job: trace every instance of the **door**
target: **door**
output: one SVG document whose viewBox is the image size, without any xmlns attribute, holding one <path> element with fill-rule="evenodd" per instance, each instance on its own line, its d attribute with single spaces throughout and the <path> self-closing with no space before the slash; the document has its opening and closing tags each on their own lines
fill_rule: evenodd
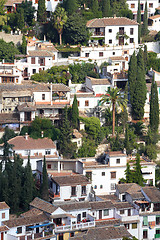
<svg viewBox="0 0 160 240">
<path fill-rule="evenodd" d="M 119 37 L 119 45 L 124 45 L 124 37 Z"/>
<path fill-rule="evenodd" d="M 1 240 L 4 240 L 4 232 L 1 232 Z"/>
<path fill-rule="evenodd" d="M 122 69 L 125 69 L 125 62 L 122 62 Z"/>
<path fill-rule="evenodd" d="M 80 222 L 81 220 L 81 214 L 78 214 L 77 217 L 77 222 Z"/>
<path fill-rule="evenodd" d="M 39 233 L 39 227 L 36 228 L 36 233 Z"/>
<path fill-rule="evenodd" d="M 102 219 L 102 210 L 99 210 L 99 219 Z"/>
<path fill-rule="evenodd" d="M 131 216 L 131 209 L 128 209 L 128 216 Z"/>
</svg>

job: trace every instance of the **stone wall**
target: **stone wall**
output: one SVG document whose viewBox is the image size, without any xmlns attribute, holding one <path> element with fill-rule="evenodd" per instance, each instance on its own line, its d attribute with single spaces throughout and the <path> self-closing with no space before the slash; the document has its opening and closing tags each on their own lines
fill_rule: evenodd
<svg viewBox="0 0 160 240">
<path fill-rule="evenodd" d="M 22 38 L 23 34 L 16 35 L 8 34 L 4 33 L 6 32 L 0 32 L 0 39 L 2 39 L 7 42 L 11 42 L 12 41 L 15 45 L 23 43 L 22 42 Z"/>
</svg>

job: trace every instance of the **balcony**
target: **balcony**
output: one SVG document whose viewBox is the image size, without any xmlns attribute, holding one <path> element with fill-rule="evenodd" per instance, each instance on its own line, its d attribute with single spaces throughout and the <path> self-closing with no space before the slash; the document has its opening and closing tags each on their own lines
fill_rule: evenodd
<svg viewBox="0 0 160 240">
<path fill-rule="evenodd" d="M 96 32 L 96 30 L 93 34 L 93 36 L 105 36 L 105 32 L 99 31 L 101 32 Z"/>
<path fill-rule="evenodd" d="M 95 221 L 91 221 L 93 222 L 79 223 L 71 225 L 69 225 L 59 226 L 55 227 L 55 233 L 67 232 L 68 231 L 75 230 L 86 229 L 91 227 L 95 227 Z"/>
</svg>

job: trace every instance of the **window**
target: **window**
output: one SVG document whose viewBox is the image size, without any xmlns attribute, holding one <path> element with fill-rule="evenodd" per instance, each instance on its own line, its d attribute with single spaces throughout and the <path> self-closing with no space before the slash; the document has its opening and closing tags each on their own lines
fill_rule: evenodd
<svg viewBox="0 0 160 240">
<path fill-rule="evenodd" d="M 108 32 L 111 33 L 112 33 L 112 29 L 109 29 Z"/>
<path fill-rule="evenodd" d="M 91 181 L 92 179 L 92 172 L 86 172 L 86 177 L 89 178 L 87 179 Z"/>
<path fill-rule="evenodd" d="M 30 227 L 33 225 L 28 225 L 30 226 L 26 226 L 26 231 L 30 231 L 32 229 Z"/>
<path fill-rule="evenodd" d="M 130 28 L 130 35 L 133 35 L 134 31 L 134 29 L 132 28 Z"/>
<path fill-rule="evenodd" d="M 137 229 L 137 223 L 132 223 L 132 229 Z"/>
<path fill-rule="evenodd" d="M 153 8 L 153 3 L 149 3 L 149 8 Z"/>
<path fill-rule="evenodd" d="M 149 217 L 145 216 L 143 218 L 143 226 L 148 226 L 148 218 Z"/>
<path fill-rule="evenodd" d="M 99 57 L 103 57 L 103 52 L 99 52 Z"/>
<path fill-rule="evenodd" d="M 22 227 L 17 227 L 17 234 L 23 233 L 22 232 Z"/>
<path fill-rule="evenodd" d="M 32 69 L 32 73 L 35 74 L 36 73 L 36 69 Z"/>
<path fill-rule="evenodd" d="M 104 209 L 104 216 L 109 216 L 109 209 Z"/>
<path fill-rule="evenodd" d="M 160 225 L 160 216 L 156 216 L 156 225 Z"/>
<path fill-rule="evenodd" d="M 109 39 L 109 44 L 112 44 L 112 39 Z"/>
<path fill-rule="evenodd" d="M 76 196 L 76 187 L 74 186 L 72 187 L 71 188 L 71 194 L 72 196 Z"/>
<path fill-rule="evenodd" d="M 82 212 L 82 217 L 85 218 L 86 218 L 86 212 Z"/>
<path fill-rule="evenodd" d="M 131 8 L 135 8 L 135 4 L 131 4 Z"/>
<path fill-rule="evenodd" d="M 70 235 L 70 237 L 74 237 L 74 232 L 71 232 Z"/>
<path fill-rule="evenodd" d="M 120 214 L 124 214 L 124 209 L 122 210 L 120 210 Z"/>
<path fill-rule="evenodd" d="M 116 163 L 119 164 L 120 164 L 120 159 L 116 159 Z"/>
<path fill-rule="evenodd" d="M 51 169 L 51 164 L 47 164 L 47 168 L 50 169 Z"/>
<path fill-rule="evenodd" d="M 115 183 L 111 183 L 111 190 L 115 190 L 116 188 L 116 184 Z"/>
<path fill-rule="evenodd" d="M 141 4 L 141 9 L 143 12 L 143 4 Z"/>
<path fill-rule="evenodd" d="M 50 149 L 46 149 L 45 151 L 45 155 L 50 155 L 51 154 L 51 150 Z"/>
<path fill-rule="evenodd" d="M 156 229 L 156 234 L 160 234 L 160 229 Z"/>
<path fill-rule="evenodd" d="M 105 176 L 105 172 L 102 172 L 102 176 Z"/>
<path fill-rule="evenodd" d="M 134 38 L 130 38 L 130 43 L 134 43 Z"/>
<path fill-rule="evenodd" d="M 45 94 L 42 94 L 42 100 L 45 100 Z"/>
<path fill-rule="evenodd" d="M 30 155 L 30 150 L 25 150 L 25 155 L 28 155 L 26 156 Z"/>
<path fill-rule="evenodd" d="M 122 194 L 122 201 L 125 201 L 126 199 L 125 193 L 123 196 Z"/>
<path fill-rule="evenodd" d="M 115 52 L 113 52 L 112 55 L 115 55 Z"/>
<path fill-rule="evenodd" d="M 85 53 L 85 57 L 89 57 L 89 53 Z"/>
<path fill-rule="evenodd" d="M 31 64 L 35 64 L 35 57 L 32 57 L 31 60 Z"/>
<path fill-rule="evenodd" d="M 100 189 L 104 188 L 103 187 L 103 185 L 100 185 Z"/>
<path fill-rule="evenodd" d="M 86 186 L 82 186 L 82 190 L 81 193 L 82 195 L 86 195 Z"/>
<path fill-rule="evenodd" d="M 80 106 L 80 102 L 78 101 L 77 100 L 78 108 Z"/>
<path fill-rule="evenodd" d="M 147 230 L 143 230 L 143 239 L 147 239 L 148 237 L 148 231 Z"/>
<path fill-rule="evenodd" d="M 127 51 L 124 51 L 124 54 L 127 54 Z"/>
<path fill-rule="evenodd" d="M 129 224 L 124 224 L 125 228 L 128 229 L 129 229 Z"/>
<path fill-rule="evenodd" d="M 2 213 L 2 219 L 6 218 L 5 217 L 5 213 Z"/>
<path fill-rule="evenodd" d="M 89 106 L 89 101 L 87 99 L 85 102 L 85 106 Z"/>
<path fill-rule="evenodd" d="M 96 186 L 95 184 L 94 189 L 97 189 L 97 185 Z"/>
<path fill-rule="evenodd" d="M 111 179 L 115 179 L 116 177 L 116 172 L 110 172 L 111 176 Z"/>
</svg>

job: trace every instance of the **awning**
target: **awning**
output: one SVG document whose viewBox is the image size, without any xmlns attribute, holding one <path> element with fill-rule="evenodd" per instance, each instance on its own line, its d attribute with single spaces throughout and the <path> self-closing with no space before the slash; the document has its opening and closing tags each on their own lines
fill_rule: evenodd
<svg viewBox="0 0 160 240">
<path fill-rule="evenodd" d="M 28 227 L 31 229 L 37 228 L 45 226 L 48 226 L 54 223 L 44 223 L 44 224 L 32 226 Z"/>
<path fill-rule="evenodd" d="M 52 215 L 49 217 L 53 219 L 62 218 L 68 218 L 66 217 L 73 218 L 77 218 L 70 214 L 65 213 L 67 214 L 63 213 L 65 214 L 60 214 Z"/>
</svg>

